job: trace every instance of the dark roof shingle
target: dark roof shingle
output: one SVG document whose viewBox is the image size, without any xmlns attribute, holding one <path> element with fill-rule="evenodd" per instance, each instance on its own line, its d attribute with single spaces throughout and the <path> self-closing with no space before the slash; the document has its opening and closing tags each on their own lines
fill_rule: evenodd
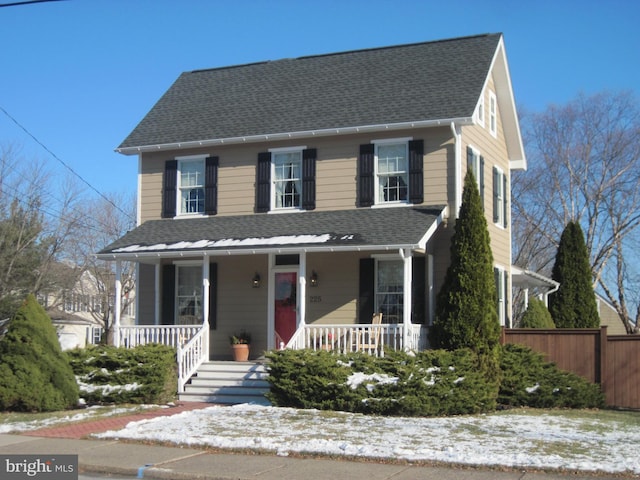
<svg viewBox="0 0 640 480">
<path fill-rule="evenodd" d="M 322 248 L 341 247 L 352 249 L 402 245 L 409 246 L 418 245 L 429 229 L 442 214 L 444 206 L 408 207 L 286 213 L 274 215 L 260 215 L 201 217 L 177 220 L 171 219 L 152 220 L 146 222 L 102 250 L 99 255 L 119 254 L 124 257 L 129 254 L 186 251 L 220 250 L 224 251 L 241 249 L 254 250 L 285 248 L 318 247 Z"/>
<path fill-rule="evenodd" d="M 501 34 L 488 34 L 440 41 L 305 57 L 183 73 L 121 144 L 120 149 L 157 145 L 306 131 L 471 117 L 488 74 Z"/>
</svg>

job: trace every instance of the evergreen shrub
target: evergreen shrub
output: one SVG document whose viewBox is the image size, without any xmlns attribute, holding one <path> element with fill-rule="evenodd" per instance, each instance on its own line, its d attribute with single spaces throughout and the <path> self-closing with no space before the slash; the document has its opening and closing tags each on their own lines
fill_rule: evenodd
<svg viewBox="0 0 640 480">
<path fill-rule="evenodd" d="M 478 362 L 477 354 L 468 349 L 460 349 L 455 351 L 433 350 L 412 354 L 388 351 L 382 359 L 362 353 L 338 355 L 323 351 L 315 352 L 308 350 L 287 350 L 268 353 L 271 390 L 268 396 L 274 405 L 301 408 L 311 408 L 383 415 L 423 416 L 466 414 L 490 411 L 496 407 L 497 383 L 489 379 L 477 368 Z"/>
<path fill-rule="evenodd" d="M 604 396 L 599 385 L 593 384 L 580 376 L 559 369 L 553 363 L 545 361 L 544 356 L 522 345 L 508 344 L 503 346 L 501 359 L 502 377 L 498 399 L 498 403 L 505 406 L 514 407 L 524 406 L 538 408 L 602 408 L 605 403 Z"/>
<path fill-rule="evenodd" d="M 41 411 L 52 411 L 68 409 L 76 406 L 78 401 L 78 388 L 73 372 L 65 355 L 61 350 L 56 331 L 50 319 L 33 295 L 29 295 L 9 322 L 6 333 L 0 340 L 0 410 L 32 412 Z"/>
<path fill-rule="evenodd" d="M 555 326 L 551 314 L 542 300 L 534 298 L 529 299 L 529 304 L 520 322 L 520 328 L 527 328 L 550 329 L 555 328 Z"/>
<path fill-rule="evenodd" d="M 147 403 L 165 403 L 175 399 L 177 380 L 175 348 L 157 344 L 147 344 L 130 349 L 104 345 L 72 350 L 66 352 L 78 381 L 81 395 L 88 404 L 122 403 L 142 404 Z"/>
</svg>

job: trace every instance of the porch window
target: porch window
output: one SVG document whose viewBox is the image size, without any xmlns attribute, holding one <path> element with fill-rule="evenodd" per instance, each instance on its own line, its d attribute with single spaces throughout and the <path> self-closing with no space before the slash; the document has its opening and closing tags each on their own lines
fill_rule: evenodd
<svg viewBox="0 0 640 480">
<path fill-rule="evenodd" d="M 402 260 L 377 260 L 376 264 L 375 307 L 375 312 L 382 312 L 386 323 L 402 323 L 403 319 L 403 311 L 404 297 L 403 290 L 404 268 Z"/>
<path fill-rule="evenodd" d="M 202 323 L 203 319 L 202 300 L 202 266 L 196 266 L 177 265 L 176 278 L 176 292 L 177 310 L 176 314 L 177 324 L 188 325 Z"/>
<path fill-rule="evenodd" d="M 203 158 L 199 160 L 179 161 L 179 182 L 180 214 L 204 213 L 204 201 L 205 197 L 204 184 L 205 167 Z"/>
<path fill-rule="evenodd" d="M 274 190 L 274 208 L 278 209 L 289 208 L 301 208 L 302 179 L 301 177 L 302 157 L 302 150 L 297 151 L 283 152 L 277 152 L 273 153 Z"/>
<path fill-rule="evenodd" d="M 376 143 L 376 170 L 377 180 L 376 184 L 377 194 L 377 203 L 408 202 L 408 159 L 407 142 L 400 143 Z"/>
</svg>

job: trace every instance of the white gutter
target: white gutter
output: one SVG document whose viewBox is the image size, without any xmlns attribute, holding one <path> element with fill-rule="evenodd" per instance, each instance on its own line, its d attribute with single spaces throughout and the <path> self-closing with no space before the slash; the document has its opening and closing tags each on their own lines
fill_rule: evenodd
<svg viewBox="0 0 640 480">
<path fill-rule="evenodd" d="M 454 218 L 458 218 L 459 211 L 462 201 L 462 169 L 461 160 L 462 156 L 461 151 L 462 147 L 461 142 L 461 130 L 459 124 L 458 126 L 453 120 L 450 125 L 454 140 L 454 164 L 455 186 L 455 193 Z"/>
<path fill-rule="evenodd" d="M 473 124 L 472 116 L 452 119 L 429 120 L 384 124 L 324 129 L 279 133 L 223 138 L 171 143 L 118 148 L 114 151 L 126 155 L 132 155 L 148 152 L 227 145 L 294 139 L 309 138 L 320 136 L 340 135 L 408 129 L 444 126 L 451 124 Z"/>
</svg>

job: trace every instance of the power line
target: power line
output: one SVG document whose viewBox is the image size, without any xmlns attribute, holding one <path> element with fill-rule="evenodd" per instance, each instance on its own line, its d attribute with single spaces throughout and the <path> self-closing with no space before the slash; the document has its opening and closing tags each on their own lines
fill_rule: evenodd
<svg viewBox="0 0 640 480">
<path fill-rule="evenodd" d="M 0 105 L 0 110 L 15 124 L 55 159 L 60 163 L 92 190 L 124 215 L 131 218 L 129 214 L 128 214 L 86 180 L 71 167 L 61 159 L 37 138 L 25 127 L 11 115 Z"/>
<path fill-rule="evenodd" d="M 24 1 L 20 1 L 8 3 L 4 3 L 0 4 L 0 7 L 5 7 L 20 6 L 24 5 L 42 3 L 58 1 L 65 1 L 63 0 L 22 0 Z"/>
</svg>

